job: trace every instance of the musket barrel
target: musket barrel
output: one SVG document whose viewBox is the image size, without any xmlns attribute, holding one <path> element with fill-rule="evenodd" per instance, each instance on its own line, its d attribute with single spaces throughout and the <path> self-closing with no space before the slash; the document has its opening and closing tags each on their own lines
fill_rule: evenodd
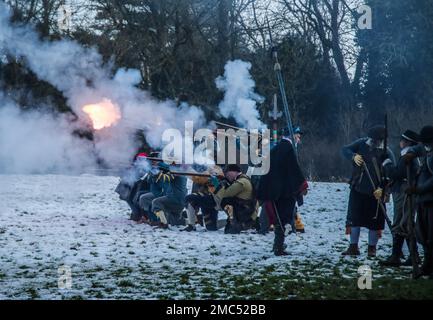
<svg viewBox="0 0 433 320">
<path fill-rule="evenodd" d="M 213 176 L 211 174 L 201 173 L 190 172 L 186 172 L 170 171 L 171 174 L 179 176 L 190 176 L 203 177 L 207 177 L 209 178 Z"/>
<path fill-rule="evenodd" d="M 215 124 L 228 128 L 236 130 L 243 130 L 247 131 L 247 134 L 250 135 L 256 135 L 261 138 L 262 138 L 263 135 L 260 133 L 252 133 L 247 130 L 249 129 L 242 128 L 227 124 L 221 122 L 215 121 Z M 227 135 L 229 135 L 230 134 L 224 133 Z M 218 130 L 216 129 L 214 132 L 215 132 Z"/>
</svg>

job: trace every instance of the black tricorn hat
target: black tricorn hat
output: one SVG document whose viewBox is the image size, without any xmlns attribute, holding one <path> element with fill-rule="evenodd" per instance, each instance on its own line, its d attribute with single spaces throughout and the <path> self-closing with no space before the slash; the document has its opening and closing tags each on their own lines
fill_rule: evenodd
<svg viewBox="0 0 433 320">
<path fill-rule="evenodd" d="M 433 143 L 433 126 L 426 126 L 424 127 L 423 127 L 420 133 L 420 141 L 423 143 Z"/>
<path fill-rule="evenodd" d="M 420 139 L 420 136 L 415 132 L 411 130 L 406 130 L 401 136 L 401 138 L 412 143 L 416 143 L 415 144 L 419 143 Z"/>
<path fill-rule="evenodd" d="M 238 165 L 234 164 L 227 164 L 229 165 L 225 166 L 224 171 L 225 173 L 231 171 L 238 172 L 242 172 L 241 168 Z"/>
<path fill-rule="evenodd" d="M 386 136 L 386 130 L 384 126 L 378 125 L 379 126 L 375 126 L 369 129 L 368 133 L 368 137 L 372 139 L 377 141 L 384 140 Z"/>
</svg>

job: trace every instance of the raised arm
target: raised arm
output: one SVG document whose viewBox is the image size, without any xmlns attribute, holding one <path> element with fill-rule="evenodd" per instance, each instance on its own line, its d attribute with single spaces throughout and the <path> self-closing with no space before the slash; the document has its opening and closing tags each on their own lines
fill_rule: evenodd
<svg viewBox="0 0 433 320">
<path fill-rule="evenodd" d="M 360 147 L 367 139 L 365 138 L 361 138 L 348 145 L 346 145 L 341 149 L 341 153 L 344 158 L 351 161 L 358 152 L 358 151 Z"/>
</svg>

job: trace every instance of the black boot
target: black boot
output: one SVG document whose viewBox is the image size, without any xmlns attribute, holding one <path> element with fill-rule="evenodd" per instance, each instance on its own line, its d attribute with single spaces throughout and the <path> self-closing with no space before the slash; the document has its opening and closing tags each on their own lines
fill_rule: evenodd
<svg viewBox="0 0 433 320">
<path fill-rule="evenodd" d="M 376 252 L 377 250 L 375 245 L 369 245 L 368 248 L 368 257 L 376 257 Z"/>
<path fill-rule="evenodd" d="M 379 262 L 380 265 L 385 266 L 394 267 L 398 267 L 402 265 L 401 260 L 400 260 L 403 255 L 402 249 L 404 242 L 404 237 L 398 235 L 394 235 L 393 240 L 392 254 L 386 260 L 382 261 Z"/>
<path fill-rule="evenodd" d="M 344 256 L 356 256 L 360 255 L 360 253 L 359 249 L 358 244 L 350 244 L 348 249 L 341 254 Z"/>
<path fill-rule="evenodd" d="M 288 256 L 289 254 L 284 250 L 277 250 L 279 251 L 274 251 L 275 256 Z"/>
<path fill-rule="evenodd" d="M 381 261 L 378 263 L 383 266 L 394 267 L 398 267 L 402 265 L 400 258 L 400 257 L 393 254 L 386 259 L 387 260 Z"/>
<path fill-rule="evenodd" d="M 234 221 L 229 221 L 231 222 L 228 222 L 225 228 L 224 233 L 227 234 L 240 234 L 241 232 L 241 227 L 238 223 Z"/>
<path fill-rule="evenodd" d="M 287 248 L 287 244 L 284 243 L 282 247 L 282 251 L 285 251 Z M 279 251 L 275 246 L 274 244 L 272 251 L 272 252 L 276 252 Z"/>
<path fill-rule="evenodd" d="M 285 249 L 285 242 L 284 244 L 285 236 L 285 228 L 283 227 L 279 224 L 278 223 L 275 227 L 274 235 L 275 234 L 273 250 L 276 256 L 280 256 L 287 255 L 287 252 L 283 249 Z"/>
<path fill-rule="evenodd" d="M 424 258 L 423 263 L 421 267 L 421 272 L 423 276 L 431 275 L 433 272 L 433 259 L 432 248 L 428 246 L 425 246 L 424 249 Z"/>
<path fill-rule="evenodd" d="M 416 252 L 412 253 L 415 255 L 416 260 L 416 264 L 421 264 L 421 260 L 419 256 L 418 249 L 415 239 L 414 251 Z M 405 266 L 412 266 L 412 258 L 410 252 L 407 259 L 402 265 Z M 406 243 L 409 250 L 410 251 L 411 245 L 411 244 L 409 240 L 410 239 L 406 239 Z"/>
<path fill-rule="evenodd" d="M 189 232 L 196 231 L 196 228 L 195 227 L 191 225 L 187 225 L 187 227 L 179 231 L 184 231 Z"/>
<path fill-rule="evenodd" d="M 410 255 L 402 264 L 402 266 L 412 266 L 412 258 Z M 418 266 L 421 262 L 421 260 L 418 254 L 418 252 L 416 252 L 416 264 L 418 264 Z"/>
</svg>

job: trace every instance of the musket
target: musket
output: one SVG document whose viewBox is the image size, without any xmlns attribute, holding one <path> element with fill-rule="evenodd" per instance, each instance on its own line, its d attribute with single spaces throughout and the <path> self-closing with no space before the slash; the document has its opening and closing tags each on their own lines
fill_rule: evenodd
<svg viewBox="0 0 433 320">
<path fill-rule="evenodd" d="M 212 175 L 207 173 L 189 172 L 175 171 L 171 171 L 169 172 L 173 175 L 180 176 L 190 176 L 201 177 L 205 177 L 210 178 L 214 176 Z"/>
<path fill-rule="evenodd" d="M 170 160 L 168 161 L 172 164 L 170 165 L 177 165 L 176 160 L 172 159 L 165 159 L 165 160 L 161 158 L 153 157 L 144 157 L 148 160 L 154 162 L 166 162 L 166 160 Z"/>
<path fill-rule="evenodd" d="M 421 274 L 420 268 L 418 264 L 418 260 L 416 240 L 414 223 L 415 219 L 414 214 L 413 199 L 413 195 L 408 195 L 409 214 L 407 222 L 408 235 L 407 236 L 410 255 L 412 262 L 412 279 L 418 279 Z M 406 171 L 408 186 L 411 187 L 412 185 L 412 179 L 411 168 L 410 164 L 406 164 Z"/>
<path fill-rule="evenodd" d="M 214 121 L 215 124 L 219 126 L 225 127 L 230 129 L 239 130 L 245 130 L 249 136 L 253 135 L 257 135 L 260 139 L 261 138 L 263 137 L 261 133 L 257 132 L 258 133 L 252 133 L 246 129 L 238 127 L 221 122 L 217 121 Z M 228 133 L 224 133 L 224 134 L 229 135 Z M 217 133 L 216 131 L 213 132 Z"/>
<path fill-rule="evenodd" d="M 386 207 L 383 200 L 381 199 L 378 200 L 378 204 L 382 210 L 383 213 L 387 224 L 393 234 L 392 226 L 392 223 L 387 213 Z M 363 162 L 363 168 L 366 173 L 369 180 L 373 189 L 374 190 L 378 189 L 377 188 L 370 172 L 365 162 Z"/>
</svg>

